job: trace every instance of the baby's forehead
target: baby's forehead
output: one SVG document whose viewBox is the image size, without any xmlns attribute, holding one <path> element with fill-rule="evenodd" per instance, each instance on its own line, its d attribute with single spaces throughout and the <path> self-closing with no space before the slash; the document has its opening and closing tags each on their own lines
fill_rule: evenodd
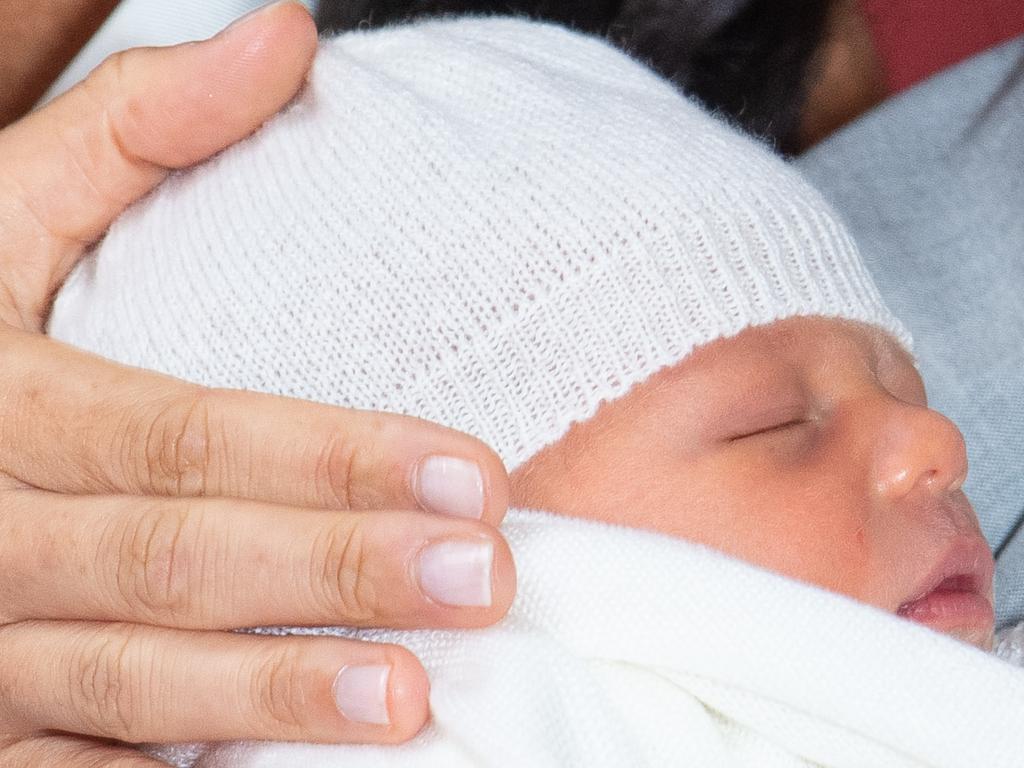
<svg viewBox="0 0 1024 768">
<path fill-rule="evenodd" d="M 689 407 L 699 409 L 714 401 L 735 402 L 769 402 L 804 392 L 819 382 L 826 383 L 852 376 L 875 377 L 887 387 L 917 399 L 916 388 L 920 380 L 909 352 L 886 331 L 870 325 L 836 318 L 807 316 L 791 318 L 748 328 L 732 336 L 717 339 L 696 349 L 678 362 L 661 370 L 627 394 L 630 407 L 651 407 L 659 399 L 669 398 L 687 403 Z"/>
<path fill-rule="evenodd" d="M 794 317 L 748 327 L 735 334 L 720 336 L 695 348 L 684 357 L 658 374 L 667 384 L 678 385 L 705 372 L 712 372 L 722 386 L 728 385 L 734 375 L 745 375 L 751 371 L 764 370 L 768 371 L 783 370 L 797 362 L 818 359 L 828 354 L 864 354 L 873 348 L 873 336 L 856 324 L 834 319 L 814 317 Z"/>
</svg>

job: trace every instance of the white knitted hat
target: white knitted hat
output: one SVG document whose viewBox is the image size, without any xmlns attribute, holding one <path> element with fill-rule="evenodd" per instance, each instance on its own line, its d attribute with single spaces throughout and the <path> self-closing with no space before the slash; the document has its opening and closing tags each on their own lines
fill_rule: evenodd
<svg viewBox="0 0 1024 768">
<path fill-rule="evenodd" d="M 50 333 L 109 357 L 210 385 L 256 389 L 343 405 L 408 413 L 464 430 L 489 442 L 512 469 L 609 400 L 715 338 L 792 315 L 834 316 L 873 323 L 906 341 L 905 331 L 887 311 L 844 229 L 816 192 L 781 160 L 691 103 L 646 68 L 601 41 L 548 25 L 514 19 L 462 19 L 349 34 L 322 45 L 309 88 L 289 109 L 252 138 L 195 171 L 178 175 L 120 219 L 91 259 L 76 272 L 57 298 Z"/>
</svg>

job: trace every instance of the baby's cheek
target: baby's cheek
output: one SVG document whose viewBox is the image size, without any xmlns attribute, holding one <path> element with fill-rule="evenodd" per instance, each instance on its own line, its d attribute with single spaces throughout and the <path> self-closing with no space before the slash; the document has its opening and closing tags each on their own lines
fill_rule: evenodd
<svg viewBox="0 0 1024 768">
<path fill-rule="evenodd" d="M 855 483 L 845 483 L 841 473 L 819 471 L 812 467 L 790 472 L 776 472 L 745 489 L 742 495 L 749 510 L 746 521 L 750 528 L 742 550 L 737 555 L 777 572 L 863 601 L 872 602 L 879 570 L 877 546 L 870 505 L 858 495 Z"/>
<path fill-rule="evenodd" d="M 865 523 L 867 505 L 858 501 L 841 474 L 814 466 L 812 461 L 780 462 L 761 452 L 719 451 L 690 460 L 667 450 L 652 450 L 651 443 L 619 445 L 615 441 L 593 439 L 585 442 L 588 450 L 575 452 L 571 440 L 544 450 L 512 474 L 512 504 L 563 514 L 644 529 L 703 544 L 768 569 L 862 600 L 871 596 L 867 576 L 875 543 Z"/>
<path fill-rule="evenodd" d="M 866 600 L 870 595 L 875 572 L 873 554 L 862 529 L 845 521 L 839 521 L 825 517 L 814 519 L 815 512 L 811 511 L 801 518 L 807 521 L 790 527 L 784 546 L 776 546 L 775 553 L 767 555 L 777 560 L 775 569 L 797 579 L 861 600 Z"/>
</svg>

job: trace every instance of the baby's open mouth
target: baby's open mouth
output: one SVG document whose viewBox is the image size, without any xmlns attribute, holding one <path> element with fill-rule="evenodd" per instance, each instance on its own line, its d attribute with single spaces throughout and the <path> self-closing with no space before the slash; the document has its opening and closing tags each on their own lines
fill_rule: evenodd
<svg viewBox="0 0 1024 768">
<path fill-rule="evenodd" d="M 899 606 L 898 615 L 945 633 L 956 633 L 966 630 L 990 631 L 994 623 L 994 611 L 990 595 L 994 565 L 988 546 L 980 537 L 956 537 L 943 557 L 914 593 L 915 597 Z"/>
</svg>

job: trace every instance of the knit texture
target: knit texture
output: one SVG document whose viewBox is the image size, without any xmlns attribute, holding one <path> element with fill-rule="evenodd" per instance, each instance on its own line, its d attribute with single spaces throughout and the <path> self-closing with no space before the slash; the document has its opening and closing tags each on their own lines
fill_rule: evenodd
<svg viewBox="0 0 1024 768">
<path fill-rule="evenodd" d="M 513 511 L 503 528 L 520 569 L 519 595 L 507 618 L 496 627 L 480 631 L 412 631 L 292 630 L 302 633 L 337 634 L 405 644 L 422 659 L 430 675 L 432 723 L 408 745 L 396 748 L 255 743 L 212 748 L 199 768 L 470 768 L 663 768 L 668 765 L 713 768 L 1019 768 L 1024 754 L 1024 671 L 968 645 L 843 596 L 772 573 L 693 543 L 642 531 L 532 512 Z"/>
<path fill-rule="evenodd" d="M 322 45 L 309 86 L 292 107 L 254 136 L 199 169 L 174 177 L 114 225 L 96 253 L 75 272 L 56 300 L 50 334 L 113 358 L 209 385 L 248 388 L 347 406 L 412 414 L 472 433 L 496 448 L 510 470 L 628 388 L 711 340 L 793 315 L 826 315 L 876 324 L 906 342 L 905 332 L 883 305 L 849 237 L 817 193 L 781 160 L 691 103 L 644 67 L 600 41 L 548 25 L 513 19 L 470 19 L 349 34 Z"/>
<path fill-rule="evenodd" d="M 994 654 L 1001 659 L 1017 666 L 1024 667 L 1024 621 L 1004 628 L 996 632 L 993 650 Z"/>
</svg>

